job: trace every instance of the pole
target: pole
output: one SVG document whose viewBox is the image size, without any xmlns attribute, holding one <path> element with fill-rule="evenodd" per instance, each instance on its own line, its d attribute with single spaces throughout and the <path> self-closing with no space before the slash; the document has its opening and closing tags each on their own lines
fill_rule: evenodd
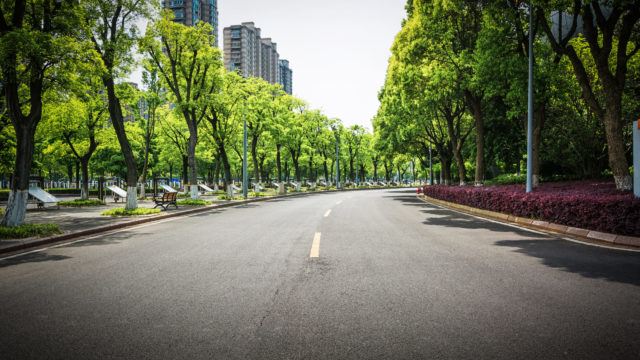
<svg viewBox="0 0 640 360">
<path fill-rule="evenodd" d="M 340 134 L 336 133 L 336 189 L 340 189 L 340 172 L 339 153 L 339 135 Z"/>
<path fill-rule="evenodd" d="M 526 192 L 528 193 L 532 192 L 533 166 L 533 117 L 534 95 L 534 90 L 533 86 L 534 74 L 533 75 L 534 65 L 533 38 L 534 35 L 533 30 L 533 7 L 530 1 L 529 6 L 529 51 L 528 98 L 528 117 L 527 140 L 527 164 L 526 187 Z"/>
<path fill-rule="evenodd" d="M 248 168 L 247 153 L 248 141 L 247 126 L 246 117 L 243 112 L 243 184 L 242 188 L 244 200 L 248 198 Z"/>
</svg>

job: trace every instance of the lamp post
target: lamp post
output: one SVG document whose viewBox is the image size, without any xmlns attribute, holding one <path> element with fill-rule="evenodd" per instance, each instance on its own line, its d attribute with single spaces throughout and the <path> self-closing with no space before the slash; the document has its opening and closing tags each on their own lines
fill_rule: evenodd
<svg viewBox="0 0 640 360">
<path fill-rule="evenodd" d="M 340 188 L 340 173 L 339 152 L 339 141 L 340 143 L 339 133 L 336 127 L 332 125 L 332 129 L 334 132 L 336 140 L 336 162 L 335 160 L 336 166 L 336 189 L 339 190 Z"/>
<path fill-rule="evenodd" d="M 528 110 L 527 145 L 527 164 L 526 187 L 526 192 L 528 193 L 532 192 L 533 188 L 532 182 L 533 178 L 533 118 L 534 96 L 534 90 L 533 86 L 534 74 L 533 75 L 534 66 L 533 35 L 534 37 L 533 28 L 533 7 L 530 1 L 529 4 L 529 25 L 528 58 L 529 62 L 528 67 Z"/>
</svg>

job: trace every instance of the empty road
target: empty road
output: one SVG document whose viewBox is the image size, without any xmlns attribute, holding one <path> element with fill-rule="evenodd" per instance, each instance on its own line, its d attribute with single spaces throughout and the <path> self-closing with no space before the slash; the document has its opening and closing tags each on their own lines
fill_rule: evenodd
<svg viewBox="0 0 640 360">
<path fill-rule="evenodd" d="M 0 261 L 0 359 L 530 359 L 640 359 L 640 253 L 602 248 L 573 242 L 471 217 L 423 203 L 408 190 L 380 190 L 321 194 L 263 202 L 154 223 Z"/>
</svg>

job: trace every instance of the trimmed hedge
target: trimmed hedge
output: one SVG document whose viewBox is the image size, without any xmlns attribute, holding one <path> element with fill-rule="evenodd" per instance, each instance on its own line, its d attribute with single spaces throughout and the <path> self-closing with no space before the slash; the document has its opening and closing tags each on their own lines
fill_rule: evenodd
<svg viewBox="0 0 640 360">
<path fill-rule="evenodd" d="M 483 187 L 462 186 L 427 186 L 423 187 L 424 194 L 433 198 L 477 208 L 574 227 L 623 235 L 640 236 L 640 199 L 635 198 L 633 194 L 629 192 L 618 191 L 613 183 L 593 182 L 580 182 L 550 183 L 542 185 L 527 195 L 524 185 L 487 186 Z"/>
</svg>

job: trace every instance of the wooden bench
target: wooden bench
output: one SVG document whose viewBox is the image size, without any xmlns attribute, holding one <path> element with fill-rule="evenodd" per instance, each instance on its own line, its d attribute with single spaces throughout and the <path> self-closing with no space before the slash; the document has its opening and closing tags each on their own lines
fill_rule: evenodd
<svg viewBox="0 0 640 360">
<path fill-rule="evenodd" d="M 153 207 L 156 208 L 159 206 L 162 207 L 165 211 L 167 210 L 169 206 L 173 205 L 177 209 L 178 209 L 177 202 L 177 192 L 164 192 L 161 198 L 155 198 L 153 199 L 156 205 Z"/>
</svg>

